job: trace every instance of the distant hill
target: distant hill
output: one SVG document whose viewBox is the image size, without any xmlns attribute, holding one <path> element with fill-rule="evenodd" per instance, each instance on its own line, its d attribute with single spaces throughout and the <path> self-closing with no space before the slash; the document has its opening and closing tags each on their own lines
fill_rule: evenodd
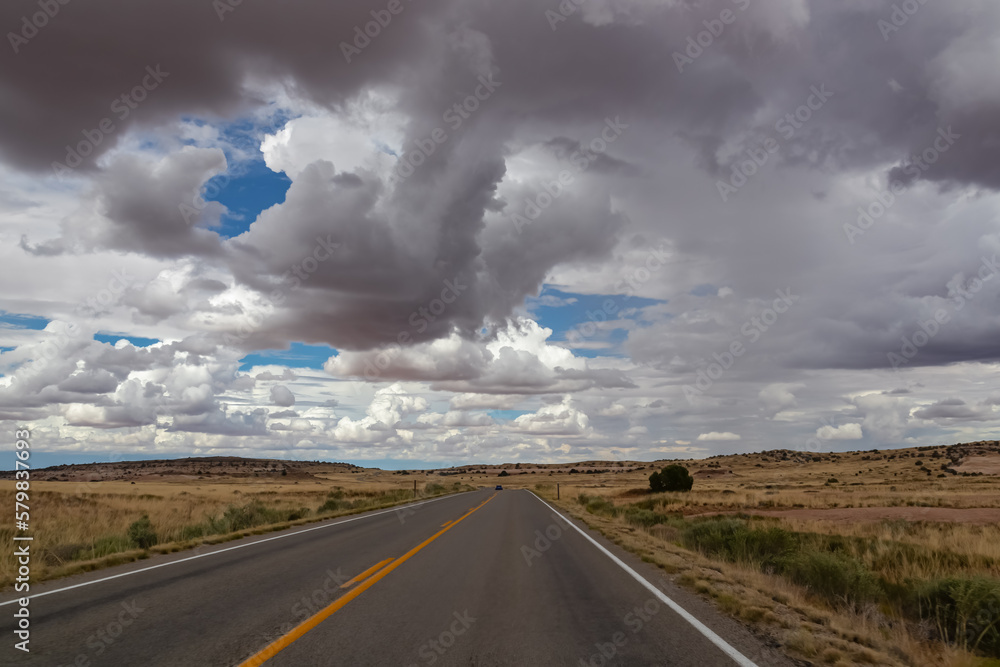
<svg viewBox="0 0 1000 667">
<path fill-rule="evenodd" d="M 63 465 L 33 470 L 32 479 L 38 481 L 142 481 L 209 478 L 284 478 L 288 480 L 318 480 L 317 475 L 328 473 L 357 473 L 379 469 L 362 467 L 344 462 L 299 461 L 253 458 L 216 456 L 140 461 L 129 461 Z M 1000 440 L 898 449 L 839 452 L 817 452 L 782 449 L 746 454 L 717 455 L 703 459 L 689 460 L 705 476 L 736 463 L 763 463 L 787 461 L 803 463 L 836 462 L 849 457 L 860 457 L 864 460 L 889 460 L 914 457 L 925 454 L 941 460 L 943 468 L 958 474 L 1000 474 Z M 625 473 L 657 468 L 671 461 L 612 461 L 586 460 L 573 463 L 543 464 L 530 463 L 474 464 L 420 471 L 442 476 L 483 474 L 498 475 L 504 470 L 509 475 L 539 475 L 561 473 L 595 474 L 600 473 Z M 0 471 L 0 479 L 14 479 L 14 471 Z M 392 474 L 405 475 L 418 469 L 392 471 Z"/>
<path fill-rule="evenodd" d="M 146 481 L 191 478 L 231 477 L 236 478 L 282 477 L 296 480 L 317 479 L 313 473 L 330 472 L 361 472 L 364 468 L 348 463 L 315 462 L 216 456 L 138 461 L 107 462 L 53 466 L 34 470 L 31 478 L 36 481 Z M 5 471 L 0 474 L 0 479 L 13 479 L 14 471 Z"/>
</svg>

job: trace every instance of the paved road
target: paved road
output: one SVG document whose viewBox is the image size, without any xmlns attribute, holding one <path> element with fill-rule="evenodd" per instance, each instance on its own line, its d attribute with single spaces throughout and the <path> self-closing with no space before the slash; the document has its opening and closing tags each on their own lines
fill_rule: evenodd
<svg viewBox="0 0 1000 667">
<path fill-rule="evenodd" d="M 772 650 L 765 648 L 743 628 L 675 587 L 660 573 L 597 537 L 605 552 L 528 491 L 487 491 L 450 496 L 409 507 L 341 519 L 193 552 L 185 552 L 34 587 L 31 605 L 31 654 L 14 650 L 13 605 L 0 606 L 0 664 L 92 667 L 98 665 L 265 665 L 269 667 L 319 665 L 432 665 L 499 666 L 674 665 L 678 666 L 791 665 Z"/>
</svg>

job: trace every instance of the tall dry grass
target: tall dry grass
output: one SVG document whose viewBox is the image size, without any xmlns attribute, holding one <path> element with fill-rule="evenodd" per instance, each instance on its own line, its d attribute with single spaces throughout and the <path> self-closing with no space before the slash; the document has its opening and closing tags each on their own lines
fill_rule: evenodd
<svg viewBox="0 0 1000 667">
<path fill-rule="evenodd" d="M 37 581 L 67 573 L 146 556 L 146 549 L 128 534 L 131 526 L 147 516 L 158 551 L 170 551 L 205 540 L 220 541 L 231 533 L 328 517 L 389 506 L 414 499 L 412 488 L 392 480 L 385 483 L 351 484 L 346 488 L 325 483 L 290 485 L 242 483 L 196 484 L 102 482 L 83 485 L 57 482 L 33 482 L 30 496 L 32 567 L 32 579 Z M 0 588 L 12 585 L 17 565 L 12 550 L 0 551 Z M 418 485 L 421 498 L 466 488 L 423 483 Z M 0 482 L 0 506 L 14 506 L 13 483 Z M 11 524 L 0 527 L 0 541 L 10 543 L 14 532 Z"/>
</svg>

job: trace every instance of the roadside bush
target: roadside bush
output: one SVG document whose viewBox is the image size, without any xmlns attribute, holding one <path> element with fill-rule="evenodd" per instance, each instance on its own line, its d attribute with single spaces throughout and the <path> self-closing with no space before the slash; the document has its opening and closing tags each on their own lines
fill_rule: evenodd
<svg viewBox="0 0 1000 667">
<path fill-rule="evenodd" d="M 858 608 L 867 603 L 879 600 L 884 595 L 878 578 L 860 562 L 844 554 L 818 551 L 805 551 L 797 554 L 788 560 L 784 567 L 785 573 L 792 581 L 807 588 L 812 592 L 832 603 L 842 603 Z"/>
<path fill-rule="evenodd" d="M 183 526 L 180 530 L 179 539 L 185 541 L 200 538 L 207 535 L 207 528 L 205 524 L 191 524 Z"/>
<path fill-rule="evenodd" d="M 116 553 L 127 551 L 136 547 L 133 542 L 128 536 L 120 535 L 103 536 L 97 539 L 89 546 L 78 551 L 73 555 L 73 559 L 80 560 L 86 560 L 100 558 Z"/>
<path fill-rule="evenodd" d="M 353 508 L 353 502 L 349 500 L 343 500 L 339 498 L 330 497 L 317 509 L 317 513 L 338 511 Z"/>
<path fill-rule="evenodd" d="M 269 507 L 260 501 L 255 499 L 242 506 L 230 505 L 225 509 L 221 517 L 215 517 L 209 520 L 210 532 L 220 534 L 239 531 L 270 523 L 276 523 L 288 520 L 289 514 L 295 511 L 283 510 Z"/>
<path fill-rule="evenodd" d="M 629 523 L 638 526 L 648 528 L 666 522 L 666 517 L 650 510 L 633 506 L 630 506 L 623 511 L 625 520 Z"/>
<path fill-rule="evenodd" d="M 302 507 L 297 509 L 289 511 L 287 518 L 288 521 L 293 521 L 298 520 L 304 518 L 309 515 L 310 511 L 308 508 Z"/>
<path fill-rule="evenodd" d="M 766 571 L 781 571 L 789 557 L 795 553 L 799 546 L 798 539 L 794 533 L 775 526 L 752 528 L 745 519 L 733 518 L 721 518 L 702 521 L 688 525 L 682 533 L 682 544 L 687 547 L 698 550 L 706 554 L 723 558 L 730 561 L 752 564 Z"/>
<path fill-rule="evenodd" d="M 650 484 L 650 489 L 652 492 L 677 491 L 690 491 L 693 486 L 693 478 L 685 467 L 677 464 L 673 464 L 664 468 L 659 472 L 652 473 L 649 478 Z"/>
<path fill-rule="evenodd" d="M 140 519 L 132 523 L 129 527 L 127 533 L 129 541 L 142 549 L 147 549 L 155 545 L 158 541 L 157 536 L 147 515 L 143 515 Z"/>
<path fill-rule="evenodd" d="M 611 501 L 598 497 L 588 499 L 586 506 L 587 511 L 593 514 L 601 514 L 611 516 L 617 516 L 616 506 Z"/>
<path fill-rule="evenodd" d="M 424 490 L 426 494 L 439 494 L 445 492 L 446 489 L 443 485 L 435 483 L 427 483 Z"/>
<path fill-rule="evenodd" d="M 916 592 L 917 613 L 921 619 L 933 622 L 940 636 L 945 641 L 975 651 L 979 651 L 991 657 L 1000 658 L 1000 580 L 984 577 L 957 577 L 935 580 L 927 583 Z"/>
</svg>

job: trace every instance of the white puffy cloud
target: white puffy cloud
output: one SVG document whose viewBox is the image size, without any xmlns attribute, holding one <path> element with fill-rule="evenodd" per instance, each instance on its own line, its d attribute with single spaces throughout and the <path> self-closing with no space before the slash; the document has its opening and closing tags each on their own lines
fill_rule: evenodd
<svg viewBox="0 0 1000 667">
<path fill-rule="evenodd" d="M 829 425 L 825 425 L 816 430 L 816 437 L 825 440 L 857 440 L 863 438 L 863 433 L 861 425 L 856 423 L 849 423 L 836 427 Z"/>
<path fill-rule="evenodd" d="M 573 407 L 571 397 L 567 394 L 560 403 L 542 406 L 537 412 L 518 416 L 512 424 L 516 431 L 528 434 L 558 436 L 579 436 L 590 433 L 589 418 L 585 413 Z"/>
<path fill-rule="evenodd" d="M 273 385 L 270 390 L 270 394 L 271 402 L 275 405 L 283 407 L 289 407 L 295 404 L 295 397 L 291 390 L 289 390 L 285 385 Z"/>
<path fill-rule="evenodd" d="M 741 439 L 741 436 L 737 434 L 729 432 L 712 432 L 699 434 L 697 438 L 698 441 L 737 441 Z"/>
</svg>

